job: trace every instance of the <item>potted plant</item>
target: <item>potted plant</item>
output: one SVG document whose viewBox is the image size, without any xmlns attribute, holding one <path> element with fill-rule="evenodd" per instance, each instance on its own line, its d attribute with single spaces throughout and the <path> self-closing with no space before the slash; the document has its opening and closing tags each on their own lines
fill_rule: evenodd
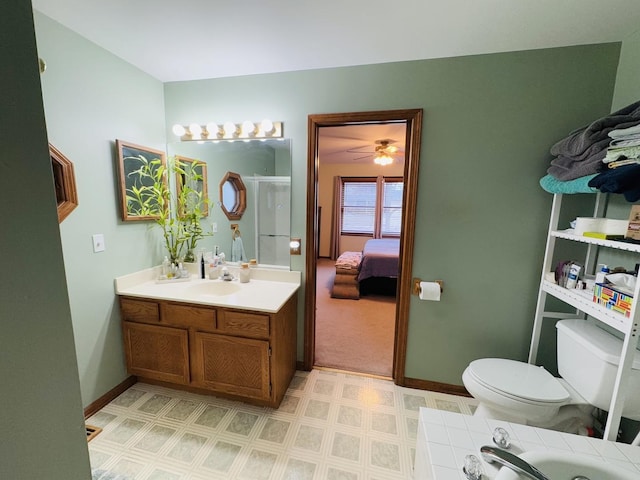
<svg viewBox="0 0 640 480">
<path fill-rule="evenodd" d="M 128 212 L 153 216 L 156 223 L 162 230 L 166 250 L 171 263 L 196 261 L 194 254 L 198 241 L 212 233 L 205 233 L 200 222 L 204 209 L 208 208 L 209 200 L 197 186 L 204 180 L 198 162 L 183 162 L 172 156 L 167 167 L 159 158 L 149 160 L 141 156 L 134 158 L 140 162 L 140 167 L 128 174 L 139 178 L 137 183 L 127 190 L 126 196 Z M 178 182 L 175 196 L 169 187 L 167 173 L 173 173 Z"/>
</svg>

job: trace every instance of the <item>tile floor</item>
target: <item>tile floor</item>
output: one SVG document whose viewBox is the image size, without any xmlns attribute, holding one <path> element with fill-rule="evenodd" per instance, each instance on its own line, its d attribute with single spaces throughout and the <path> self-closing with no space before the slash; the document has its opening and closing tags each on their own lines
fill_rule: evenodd
<svg viewBox="0 0 640 480">
<path fill-rule="evenodd" d="M 297 372 L 279 409 L 263 408 L 210 396 L 204 396 L 141 383 L 136 384 L 87 420 L 88 424 L 104 428 L 89 444 L 94 480 L 198 480 L 227 479 L 268 480 L 375 480 L 412 479 L 419 407 L 423 406 L 468 414 L 476 407 L 474 399 L 400 387 L 387 380 L 323 370 Z"/>
</svg>

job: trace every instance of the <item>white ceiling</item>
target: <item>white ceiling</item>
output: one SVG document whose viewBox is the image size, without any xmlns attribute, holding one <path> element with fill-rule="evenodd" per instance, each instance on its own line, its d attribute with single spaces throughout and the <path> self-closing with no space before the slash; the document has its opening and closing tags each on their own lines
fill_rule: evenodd
<svg viewBox="0 0 640 480">
<path fill-rule="evenodd" d="M 322 0 L 313 2 L 301 0 L 246 0 L 242 2 L 212 0 L 32 0 L 33 7 L 43 13 L 163 82 L 358 65 L 618 41 L 634 33 L 640 27 L 640 0 L 393 0 Z"/>
</svg>

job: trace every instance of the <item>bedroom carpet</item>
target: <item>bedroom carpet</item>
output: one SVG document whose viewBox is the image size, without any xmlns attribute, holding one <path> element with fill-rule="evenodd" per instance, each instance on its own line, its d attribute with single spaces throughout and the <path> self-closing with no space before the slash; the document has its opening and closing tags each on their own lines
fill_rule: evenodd
<svg viewBox="0 0 640 480">
<path fill-rule="evenodd" d="M 329 259 L 318 259 L 317 268 L 316 301 L 315 365 L 347 371 L 391 377 L 392 371 L 396 303 L 394 297 L 373 295 L 362 296 L 359 300 L 331 298 L 331 290 L 335 273 L 335 262 Z"/>
</svg>

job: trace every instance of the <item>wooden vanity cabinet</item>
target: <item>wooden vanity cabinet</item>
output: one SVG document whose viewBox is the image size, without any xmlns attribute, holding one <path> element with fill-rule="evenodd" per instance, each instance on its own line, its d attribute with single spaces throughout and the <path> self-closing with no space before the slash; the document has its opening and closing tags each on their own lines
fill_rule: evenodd
<svg viewBox="0 0 640 480">
<path fill-rule="evenodd" d="M 128 299 L 122 298 L 120 302 L 123 322 L 123 337 L 128 371 L 135 375 L 183 385 L 189 383 L 189 346 L 187 330 L 161 325 L 159 305 L 155 302 Z"/>
<path fill-rule="evenodd" d="M 296 362 L 296 297 L 292 296 L 276 314 L 164 301 L 120 297 L 126 358 L 128 371 L 142 380 L 166 383 L 205 393 L 226 396 L 256 404 L 274 407 L 279 405 L 295 372 Z"/>
</svg>

